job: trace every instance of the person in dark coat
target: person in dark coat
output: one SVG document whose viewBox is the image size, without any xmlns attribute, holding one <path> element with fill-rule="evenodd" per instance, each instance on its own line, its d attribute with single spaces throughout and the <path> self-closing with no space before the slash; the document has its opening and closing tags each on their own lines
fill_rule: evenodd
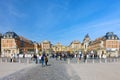
<svg viewBox="0 0 120 80">
<path fill-rule="evenodd" d="M 44 56 L 43 54 L 41 58 L 42 66 L 44 66 Z"/>
<path fill-rule="evenodd" d="M 37 56 L 38 55 L 34 54 L 33 57 L 36 64 L 38 63 Z"/>
<path fill-rule="evenodd" d="M 47 56 L 45 56 L 45 64 L 47 67 L 48 60 Z"/>
<path fill-rule="evenodd" d="M 86 62 L 87 56 L 88 55 L 84 54 L 84 62 Z"/>
</svg>

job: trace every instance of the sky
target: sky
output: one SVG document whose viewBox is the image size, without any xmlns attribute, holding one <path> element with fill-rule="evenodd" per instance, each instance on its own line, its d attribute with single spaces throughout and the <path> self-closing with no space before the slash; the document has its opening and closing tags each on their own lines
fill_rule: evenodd
<svg viewBox="0 0 120 80">
<path fill-rule="evenodd" d="M 108 32 L 112 32 L 120 37 L 120 0 L 0 0 L 0 32 L 3 34 L 8 31 L 13 31 L 17 33 L 18 35 L 23 36 L 28 39 L 34 41 L 40 42 L 46 40 L 52 41 L 50 42 L 53 44 L 57 44 L 55 43 L 59 42 L 64 45 L 68 45 L 74 40 L 78 40 L 81 42 L 82 42 L 86 34 L 90 34 L 89 35 L 92 41 L 93 40 L 99 37 L 103 36 Z"/>
</svg>

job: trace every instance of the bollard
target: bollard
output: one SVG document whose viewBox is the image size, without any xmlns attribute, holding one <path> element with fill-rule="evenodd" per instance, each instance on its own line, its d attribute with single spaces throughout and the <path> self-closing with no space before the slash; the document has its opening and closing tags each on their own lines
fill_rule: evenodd
<svg viewBox="0 0 120 80">
<path fill-rule="evenodd" d="M 21 60 L 19 58 L 19 63 L 21 63 Z"/>
<path fill-rule="evenodd" d="M 7 59 L 5 59 L 6 64 L 7 63 Z"/>
<path fill-rule="evenodd" d="M 100 59 L 100 63 L 103 63 L 101 61 L 101 57 Z"/>
<path fill-rule="evenodd" d="M 117 57 L 117 62 L 119 62 L 118 58 Z"/>
<path fill-rule="evenodd" d="M 86 58 L 85 63 L 88 63 L 88 60 Z"/>
<path fill-rule="evenodd" d="M 110 62 L 113 62 L 112 58 L 111 57 Z"/>
<path fill-rule="evenodd" d="M 0 60 L 1 64 L 2 62 L 2 57 Z"/>
<path fill-rule="evenodd" d="M 105 63 L 107 63 L 107 59 L 105 59 Z"/>
<path fill-rule="evenodd" d="M 93 58 L 93 65 L 95 63 Z"/>
<path fill-rule="evenodd" d="M 108 58 L 109 60 L 109 64 L 110 62 L 110 58 Z"/>
<path fill-rule="evenodd" d="M 114 61 L 115 62 L 116 62 L 115 58 Z"/>
<path fill-rule="evenodd" d="M 69 60 L 68 58 L 67 63 L 70 64 L 70 59 Z"/>
<path fill-rule="evenodd" d="M 27 64 L 29 64 L 29 59 L 27 59 Z"/>
<path fill-rule="evenodd" d="M 80 59 L 78 57 L 77 63 L 79 64 L 80 63 Z"/>
</svg>

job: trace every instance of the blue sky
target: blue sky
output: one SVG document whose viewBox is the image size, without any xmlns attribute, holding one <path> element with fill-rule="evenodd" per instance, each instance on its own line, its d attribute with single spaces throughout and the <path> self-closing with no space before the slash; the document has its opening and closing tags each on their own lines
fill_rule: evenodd
<svg viewBox="0 0 120 80">
<path fill-rule="evenodd" d="M 60 42 L 65 45 L 69 45 L 73 40 L 78 40 L 81 42 L 86 34 L 88 33 L 91 39 L 93 40 L 106 34 L 106 32 L 113 32 L 119 36 L 120 38 L 120 0 L 0 0 L 0 32 L 3 33 L 7 32 L 8 31 L 13 31 L 17 33 L 19 35 L 21 35 L 33 41 L 35 41 L 40 42 L 44 40 L 48 40 L 52 42 L 54 44 L 58 42 Z"/>
</svg>

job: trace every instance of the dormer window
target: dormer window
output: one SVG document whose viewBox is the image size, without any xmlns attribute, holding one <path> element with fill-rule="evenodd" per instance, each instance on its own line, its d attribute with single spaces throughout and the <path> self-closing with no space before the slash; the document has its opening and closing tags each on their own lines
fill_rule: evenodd
<svg viewBox="0 0 120 80">
<path fill-rule="evenodd" d="M 8 38 L 10 38 L 10 35 L 8 35 Z"/>
<path fill-rule="evenodd" d="M 5 34 L 4 38 L 8 37 L 6 36 Z"/>
<path fill-rule="evenodd" d="M 12 38 L 12 35 L 9 37 Z"/>
<path fill-rule="evenodd" d="M 114 36 L 112 36 L 112 39 L 114 39 Z"/>
<path fill-rule="evenodd" d="M 9 38 L 9 35 L 7 35 L 6 38 Z"/>
</svg>

